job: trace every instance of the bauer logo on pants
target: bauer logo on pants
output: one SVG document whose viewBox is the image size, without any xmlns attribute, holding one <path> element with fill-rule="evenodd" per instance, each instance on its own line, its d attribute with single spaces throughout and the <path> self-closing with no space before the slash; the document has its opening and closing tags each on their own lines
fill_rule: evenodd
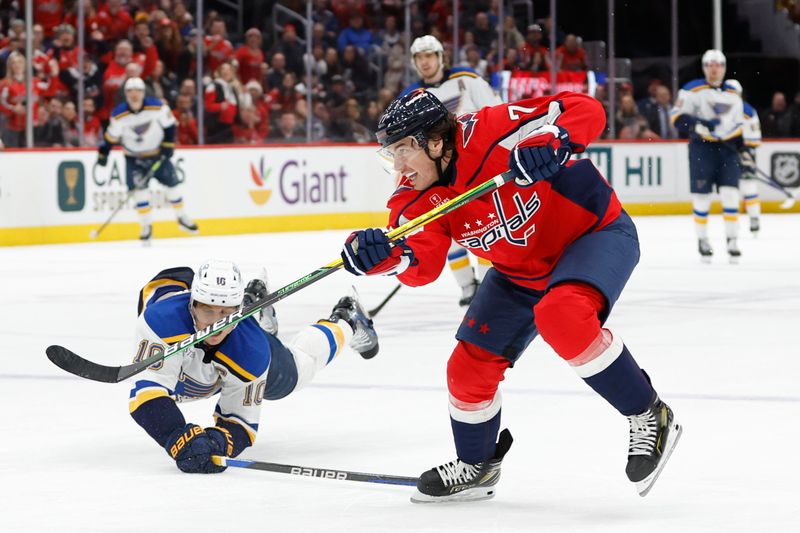
<svg viewBox="0 0 800 533">
<path fill-rule="evenodd" d="M 781 185 L 788 188 L 793 188 L 800 187 L 800 154 L 795 152 L 774 152 L 771 157 L 771 174 L 775 181 Z"/>
<path fill-rule="evenodd" d="M 85 177 L 85 172 L 83 164 L 79 161 L 64 161 L 59 164 L 57 174 L 58 203 L 60 210 L 67 212 L 84 210 L 86 194 Z"/>
</svg>

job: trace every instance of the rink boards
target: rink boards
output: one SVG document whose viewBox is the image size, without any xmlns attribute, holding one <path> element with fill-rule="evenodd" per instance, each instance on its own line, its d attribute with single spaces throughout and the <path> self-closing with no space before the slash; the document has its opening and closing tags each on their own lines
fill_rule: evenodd
<svg viewBox="0 0 800 533">
<path fill-rule="evenodd" d="M 172 159 L 183 185 L 186 212 L 198 222 L 203 235 L 334 229 L 385 225 L 386 217 L 385 203 L 394 186 L 394 178 L 384 170 L 376 155 L 377 146 L 339 145 L 180 148 Z M 96 165 L 95 150 L 63 150 L 3 151 L 0 169 L 0 245 L 42 244 L 89 241 L 91 230 L 99 227 L 122 201 L 124 205 L 99 238 L 103 240 L 135 239 L 139 233 L 134 201 L 126 194 L 124 154 L 115 149 L 106 168 Z M 615 142 L 593 144 L 583 157 L 589 157 L 613 185 L 628 211 L 634 215 L 691 213 L 686 142 Z M 795 142 L 768 142 L 758 148 L 757 159 L 760 168 L 787 184 L 800 179 L 800 146 Z M 180 236 L 162 186 L 151 184 L 155 238 Z M 765 211 L 777 211 L 783 195 L 766 187 L 760 188 Z"/>
</svg>

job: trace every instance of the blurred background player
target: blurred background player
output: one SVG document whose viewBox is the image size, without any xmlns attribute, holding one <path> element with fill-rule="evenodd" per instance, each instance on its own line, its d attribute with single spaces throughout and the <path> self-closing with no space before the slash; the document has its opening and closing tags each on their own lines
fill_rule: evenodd
<svg viewBox="0 0 800 533">
<path fill-rule="evenodd" d="M 500 431 L 502 400 L 499 385 L 506 373 L 539 334 L 584 382 L 628 420 L 630 429 L 626 474 L 642 497 L 651 489 L 682 432 L 668 405 L 662 401 L 618 334 L 603 326 L 640 257 L 637 230 L 611 187 L 590 161 L 584 159 L 568 164 L 572 151 L 581 151 L 602 133 L 605 123 L 603 105 L 587 95 L 567 92 L 484 108 L 473 115 L 453 116 L 429 91 L 416 90 L 392 102 L 379 121 L 377 135 L 385 154 L 403 177 L 402 184 L 416 191 L 415 203 L 389 201 L 390 221 L 404 213 L 409 220 L 429 210 L 435 198 L 452 198 L 511 169 L 517 178 L 426 225 L 425 229 L 391 245 L 382 229 L 374 228 L 351 233 L 342 249 L 344 268 L 355 275 L 395 275 L 400 282 L 414 287 L 430 283 L 440 276 L 452 238 L 494 264 L 480 285 L 456 333 L 457 343 L 446 366 L 450 419 L 457 458 L 421 474 L 413 502 L 471 501 L 494 497 L 503 458 L 513 441 L 508 430 Z"/>
<path fill-rule="evenodd" d="M 746 101 L 743 101 L 743 112 L 744 116 L 743 129 L 743 136 L 744 148 L 739 152 L 741 167 L 741 178 L 740 187 L 749 221 L 750 232 L 756 237 L 760 229 L 760 219 L 761 207 L 758 193 L 756 153 L 756 148 L 761 145 L 761 127 L 759 118 L 755 108 Z M 736 80 L 727 80 L 727 83 L 735 88 L 739 95 L 743 97 L 742 85 Z"/>
<path fill-rule="evenodd" d="M 715 184 L 721 199 L 725 229 L 727 251 L 731 262 L 736 262 L 741 255 L 737 241 L 738 234 L 739 184 L 741 169 L 737 152 L 745 149 L 742 137 L 743 125 L 743 102 L 735 87 L 724 81 L 727 60 L 721 51 L 712 49 L 705 52 L 701 59 L 705 79 L 696 79 L 683 86 L 671 114 L 673 123 L 680 132 L 690 135 L 688 148 L 690 177 L 690 191 L 693 196 L 693 210 L 699 252 L 703 262 L 710 262 L 713 252 L 708 236 L 707 225 L 713 187 Z"/>
<path fill-rule="evenodd" d="M 190 473 L 217 473 L 226 469 L 213 463 L 211 455 L 234 457 L 253 444 L 257 435 L 262 400 L 280 400 L 305 385 L 348 345 L 368 359 L 378 353 L 378 336 L 354 295 L 341 298 L 329 317 L 303 329 L 285 346 L 277 337 L 277 319 L 271 306 L 185 351 L 152 366 L 138 378 L 130 393 L 129 409 L 132 417 L 175 461 L 180 470 Z M 254 302 L 267 295 L 266 271 L 245 286 L 239 267 L 230 261 L 210 260 L 202 265 L 196 274 L 188 266 L 163 270 L 143 288 L 139 294 L 136 361 L 150 356 Z M 186 421 L 177 403 L 211 397 L 217 393 L 219 397 L 214 411 L 215 427 L 204 428 Z"/>
<path fill-rule="evenodd" d="M 410 48 L 413 66 L 421 79 L 402 91 L 401 96 L 415 89 L 424 88 L 434 94 L 445 106 L 449 111 L 457 115 L 474 112 L 484 107 L 501 103 L 500 99 L 485 80 L 474 70 L 468 67 L 450 67 L 445 63 L 443 46 L 437 38 L 431 35 L 426 35 L 415 40 Z M 453 242 L 448 254 L 448 262 L 451 270 L 462 291 L 462 296 L 458 304 L 465 307 L 470 303 L 480 282 L 491 265 L 487 260 L 479 258 L 474 272 L 466 249 Z M 397 221 L 398 226 L 405 221 Z"/>
<path fill-rule="evenodd" d="M 141 226 L 140 239 L 147 245 L 152 237 L 152 225 L 150 197 L 148 186 L 149 178 L 153 177 L 167 188 L 167 197 L 175 212 L 179 228 L 193 234 L 198 232 L 198 225 L 184 213 L 183 206 L 182 188 L 171 160 L 175 145 L 176 121 L 170 108 L 159 99 L 145 96 L 145 84 L 141 78 L 131 77 L 124 84 L 125 101 L 114 108 L 103 142 L 99 147 L 98 164 L 102 166 L 107 165 L 109 152 L 114 144 L 121 144 L 125 150 L 126 168 L 126 185 L 133 194 Z"/>
</svg>

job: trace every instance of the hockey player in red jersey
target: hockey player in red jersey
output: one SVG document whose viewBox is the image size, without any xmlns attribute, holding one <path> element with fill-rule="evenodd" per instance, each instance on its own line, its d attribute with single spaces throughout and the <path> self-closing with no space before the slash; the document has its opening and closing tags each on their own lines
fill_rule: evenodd
<svg viewBox="0 0 800 533">
<path fill-rule="evenodd" d="M 447 370 L 450 418 L 458 458 L 421 474 L 413 502 L 487 499 L 493 497 L 502 459 L 513 441 L 507 429 L 500 433 L 501 396 L 497 385 L 538 333 L 590 386 L 630 421 L 627 474 L 642 496 L 650 490 L 682 432 L 669 407 L 661 400 L 617 333 L 602 327 L 640 257 L 636 229 L 611 187 L 589 160 L 569 161 L 571 154 L 582 150 L 604 130 L 604 114 L 600 103 L 584 94 L 566 93 L 494 106 L 455 117 L 432 94 L 420 89 L 394 100 L 380 119 L 377 134 L 383 152 L 403 176 L 397 193 L 389 199 L 390 227 L 395 227 L 510 169 L 517 179 L 431 223 L 399 243 L 390 244 L 383 229 L 367 229 L 352 233 L 341 251 L 345 269 L 357 275 L 395 275 L 404 285 L 419 286 L 435 280 L 443 269 L 451 238 L 493 263 L 459 327 Z M 407 191 L 418 192 L 410 202 Z"/>
</svg>

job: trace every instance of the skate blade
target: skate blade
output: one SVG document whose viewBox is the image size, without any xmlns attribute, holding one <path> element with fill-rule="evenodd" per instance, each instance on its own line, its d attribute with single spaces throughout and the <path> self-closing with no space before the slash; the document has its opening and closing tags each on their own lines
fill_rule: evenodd
<svg viewBox="0 0 800 533">
<path fill-rule="evenodd" d="M 193 229 L 187 228 L 184 226 L 180 224 L 178 224 L 179 229 L 183 232 L 191 235 L 195 235 L 199 234 L 199 228 L 197 229 Z"/>
<path fill-rule="evenodd" d="M 682 433 L 682 426 L 678 423 L 673 421 L 666 444 L 666 447 L 661 459 L 655 471 L 644 479 L 636 483 L 636 489 L 639 495 L 643 497 L 649 493 L 667 462 Z"/>
<path fill-rule="evenodd" d="M 712 256 L 701 256 L 700 259 L 702 264 L 710 264 L 712 261 Z"/>
<path fill-rule="evenodd" d="M 729 256 L 729 264 L 730 264 L 734 265 L 739 264 L 740 258 L 740 257 L 733 256 Z"/>
<path fill-rule="evenodd" d="M 475 488 L 466 490 L 450 495 L 437 497 L 424 494 L 417 489 L 410 499 L 412 503 L 422 504 L 439 503 L 448 503 L 467 502 L 488 500 L 494 497 L 496 492 L 495 487 L 484 487 L 482 488 Z"/>
</svg>

